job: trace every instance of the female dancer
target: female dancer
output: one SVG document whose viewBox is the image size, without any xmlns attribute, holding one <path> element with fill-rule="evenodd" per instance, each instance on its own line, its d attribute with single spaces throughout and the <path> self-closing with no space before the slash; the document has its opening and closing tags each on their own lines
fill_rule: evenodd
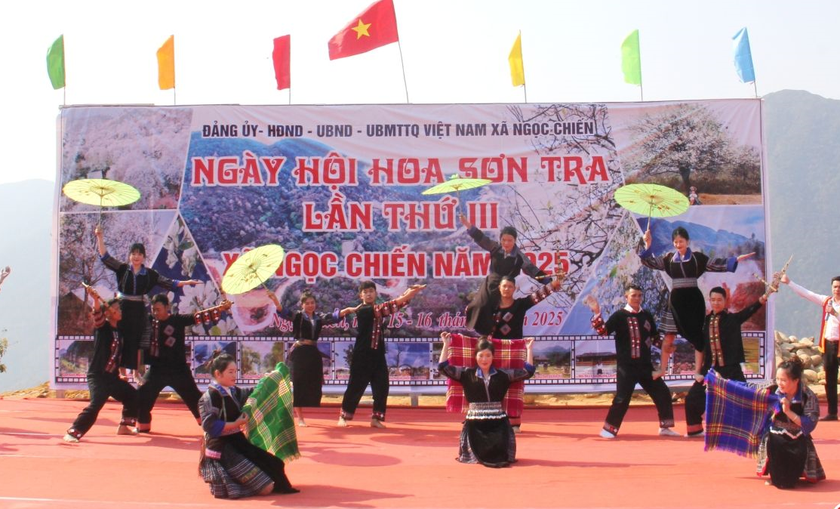
<svg viewBox="0 0 840 509">
<path fill-rule="evenodd" d="M 819 419 L 819 402 L 815 394 L 806 386 L 802 384 L 802 364 L 799 358 L 793 356 L 792 360 L 782 362 L 776 372 L 776 393 L 781 399 L 771 410 L 772 416 L 769 431 L 763 436 L 759 451 L 757 471 L 758 475 L 770 474 L 770 480 L 765 483 L 781 488 L 792 488 L 800 477 L 804 477 L 808 482 L 815 483 L 826 478 L 815 448 L 811 435 Z"/>
<path fill-rule="evenodd" d="M 490 252 L 490 259 L 489 272 L 466 309 L 467 319 L 466 326 L 483 335 L 491 335 L 495 322 L 492 311 L 498 306 L 499 296 L 499 283 L 504 275 L 515 279 L 522 271 L 534 278 L 543 278 L 547 275 L 531 262 L 516 246 L 517 232 L 515 228 L 511 226 L 504 227 L 501 231 L 499 242 L 495 242 L 468 221 L 466 216 L 462 214 L 460 218 L 461 224 L 467 228 L 467 232 L 479 246 Z"/>
<path fill-rule="evenodd" d="M 707 272 L 735 272 L 739 262 L 754 255 L 750 253 L 735 257 L 712 259 L 700 252 L 693 252 L 689 247 L 689 234 L 685 228 L 678 227 L 672 231 L 672 240 L 675 251 L 659 256 L 654 256 L 651 249 L 652 237 L 650 230 L 646 231 L 644 235 L 645 250 L 639 254 L 642 264 L 652 269 L 663 271 L 671 277 L 673 282 L 669 300 L 669 308 L 663 320 L 662 329 L 665 334 L 659 369 L 652 374 L 654 379 L 661 377 L 667 369 L 670 356 L 675 349 L 673 345 L 677 332 L 695 347 L 695 379 L 702 381 L 703 352 L 704 348 L 703 329 L 706 311 L 704 296 L 698 287 L 697 279 Z"/>
<path fill-rule="evenodd" d="M 169 290 L 178 287 L 197 284 L 201 281 L 193 280 L 180 281 L 170 279 L 149 268 L 144 266 L 146 255 L 143 243 L 132 244 L 129 250 L 128 263 L 123 263 L 110 256 L 105 246 L 103 229 L 98 225 L 94 230 L 101 259 L 107 268 L 115 272 L 122 313 L 120 328 L 125 343 L 122 367 L 143 370 L 141 342 L 149 323 L 145 300 L 145 295 L 151 292 L 156 285 Z"/>
<path fill-rule="evenodd" d="M 492 367 L 495 350 L 492 342 L 483 337 L 479 342 L 476 353 L 477 368 L 461 368 L 452 366 L 448 363 L 451 338 L 449 333 L 444 332 L 440 334 L 443 342 L 439 367 L 440 373 L 462 384 L 466 398 L 469 403 L 469 408 L 461 434 L 458 461 L 465 463 L 480 463 L 489 467 L 504 467 L 516 461 L 515 456 L 516 449 L 515 436 L 507 416 L 502 409 L 501 403 L 511 383 L 532 377 L 536 371 L 533 365 L 533 338 L 529 339 L 526 344 L 527 354 L 525 369 L 509 370 L 500 370 Z"/>
<path fill-rule="evenodd" d="M 248 415 L 240 411 L 251 391 L 235 387 L 237 367 L 233 356 L 217 352 L 210 362 L 210 371 L 214 379 L 199 401 L 199 409 L 205 437 L 198 471 L 210 486 L 211 493 L 217 498 L 236 498 L 273 493 L 298 493 L 297 489 L 293 488 L 285 474 L 283 460 L 250 443 L 240 429 L 248 423 Z"/>
<path fill-rule="evenodd" d="M 303 407 L 319 407 L 322 395 L 323 375 L 323 359 L 317 344 L 323 326 L 337 322 L 346 315 L 355 312 L 356 308 L 337 309 L 332 313 L 316 313 L 317 300 L 312 293 L 306 291 L 300 296 L 301 311 L 297 312 L 284 308 L 275 294 L 269 290 L 269 297 L 275 305 L 278 315 L 283 318 L 292 322 L 293 327 L 294 347 L 289 356 L 289 363 L 291 370 L 294 395 L 294 404 L 299 426 L 306 427 L 303 411 Z"/>
</svg>

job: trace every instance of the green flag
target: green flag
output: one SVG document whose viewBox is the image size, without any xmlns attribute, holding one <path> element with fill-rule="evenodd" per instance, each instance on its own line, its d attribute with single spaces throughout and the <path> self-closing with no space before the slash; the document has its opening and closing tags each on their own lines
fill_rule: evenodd
<svg viewBox="0 0 840 509">
<path fill-rule="evenodd" d="M 624 76 L 625 82 L 630 84 L 641 85 L 642 81 L 639 36 L 639 30 L 635 30 L 624 40 L 621 46 L 622 56 L 622 69 Z"/>
<path fill-rule="evenodd" d="M 65 74 L 64 47 L 63 34 L 50 46 L 47 55 L 47 68 L 50 80 L 54 89 L 59 89 L 65 87 Z"/>
</svg>

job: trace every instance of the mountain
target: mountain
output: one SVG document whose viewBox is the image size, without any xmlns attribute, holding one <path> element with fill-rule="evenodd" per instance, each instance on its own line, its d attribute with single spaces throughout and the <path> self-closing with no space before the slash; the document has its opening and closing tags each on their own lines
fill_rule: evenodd
<svg viewBox="0 0 840 509">
<path fill-rule="evenodd" d="M 833 236 L 836 232 L 837 212 L 832 209 L 838 198 L 837 191 L 840 187 L 840 172 L 837 167 L 840 156 L 840 101 L 827 99 L 804 91 L 782 91 L 765 96 L 764 116 L 769 188 L 771 235 L 771 252 L 775 270 L 779 269 L 790 256 L 795 256 L 787 272 L 792 280 L 817 293 L 827 295 L 831 293 L 830 279 L 840 274 L 836 253 L 837 241 Z M 819 332 L 819 308 L 784 288 L 775 298 L 775 329 L 799 336 L 813 336 Z"/>
<path fill-rule="evenodd" d="M 54 243 L 51 234 L 55 183 L 44 180 L 30 180 L 9 184 L 0 184 L 0 215 L 3 219 L 3 232 L 0 244 L 0 267 L 10 266 L 11 272 L 0 288 L 0 337 L 8 338 L 9 346 L 1 361 L 8 369 L 0 375 L 0 391 L 15 390 L 34 386 L 49 380 L 54 357 L 51 352 L 52 344 L 49 330 L 53 307 L 50 300 L 50 278 L 52 270 L 51 254 Z"/>
</svg>

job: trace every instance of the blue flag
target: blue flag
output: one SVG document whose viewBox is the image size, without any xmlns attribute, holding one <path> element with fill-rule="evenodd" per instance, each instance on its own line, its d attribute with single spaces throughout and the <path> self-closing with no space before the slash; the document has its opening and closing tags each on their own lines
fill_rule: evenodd
<svg viewBox="0 0 840 509">
<path fill-rule="evenodd" d="M 743 83 L 750 83 L 755 81 L 755 76 L 747 28 L 740 29 L 733 37 L 734 45 L 734 62 L 737 74 Z"/>
</svg>

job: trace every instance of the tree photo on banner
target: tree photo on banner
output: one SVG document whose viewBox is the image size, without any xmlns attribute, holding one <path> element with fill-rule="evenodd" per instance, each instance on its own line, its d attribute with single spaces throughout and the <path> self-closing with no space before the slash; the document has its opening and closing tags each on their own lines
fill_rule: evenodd
<svg viewBox="0 0 840 509">
<path fill-rule="evenodd" d="M 624 287 L 632 282 L 645 288 L 645 305 L 659 320 L 666 309 L 671 282 L 667 276 L 642 266 L 636 253 L 648 218 L 623 209 L 613 198 L 616 189 L 628 183 L 656 183 L 687 196 L 698 186 L 703 191 L 704 203 L 679 216 L 652 219 L 653 248 L 657 255 L 670 249 L 670 230 L 682 225 L 692 232 L 692 248 L 720 257 L 757 252 L 737 273 L 707 275 L 701 282 L 701 289 L 725 283 L 739 300 L 762 289 L 752 272 L 764 276 L 767 233 L 763 179 L 760 100 L 727 100 L 643 104 L 440 105 L 115 107 L 70 107 L 63 112 L 61 181 L 106 173 L 139 189 L 143 197 L 136 203 L 105 214 L 104 230 L 113 256 L 122 257 L 130 241 L 145 241 L 151 267 L 172 279 L 200 279 L 204 284 L 171 293 L 180 313 L 212 306 L 221 298 L 221 280 L 228 267 L 246 251 L 269 244 L 282 245 L 286 255 L 274 275 L 263 282 L 285 307 L 296 308 L 303 290 L 313 290 L 322 310 L 358 305 L 358 282 L 373 279 L 380 299 L 395 299 L 413 283 L 429 286 L 387 322 L 389 372 L 398 385 L 438 385 L 443 389 L 433 357 L 441 331 L 468 334 L 464 309 L 488 272 L 489 253 L 474 243 L 459 220 L 460 211 L 492 240 L 508 225 L 517 228 L 519 249 L 541 270 L 551 273 L 557 264 L 569 273 L 558 290 L 527 312 L 524 335 L 537 337 L 538 376 L 529 382 L 560 391 L 613 381 L 615 346 L 592 331 L 586 297 L 596 297 L 607 315 L 622 306 Z M 224 345 L 240 358 L 243 382 L 280 358 L 291 331 L 262 287 L 229 298 L 235 303 L 218 324 L 192 327 L 195 372 L 213 344 Z M 62 291 L 55 337 L 91 334 L 70 310 L 81 307 L 78 281 L 88 278 L 107 296 L 115 287 L 86 241 L 96 219 L 91 208 L 61 201 L 59 251 L 86 255 L 63 259 L 57 278 Z M 344 384 L 355 325 L 353 314 L 324 329 L 324 340 L 332 343 L 329 384 Z M 454 177 L 488 179 L 491 184 L 450 194 L 422 195 L 423 191 Z M 745 328 L 763 346 L 769 323 L 763 308 Z M 542 286 L 524 273 L 517 277 L 517 298 Z M 765 358 L 759 358 L 751 377 L 766 377 Z M 668 379 L 689 380 L 692 372 L 678 368 Z"/>
</svg>

